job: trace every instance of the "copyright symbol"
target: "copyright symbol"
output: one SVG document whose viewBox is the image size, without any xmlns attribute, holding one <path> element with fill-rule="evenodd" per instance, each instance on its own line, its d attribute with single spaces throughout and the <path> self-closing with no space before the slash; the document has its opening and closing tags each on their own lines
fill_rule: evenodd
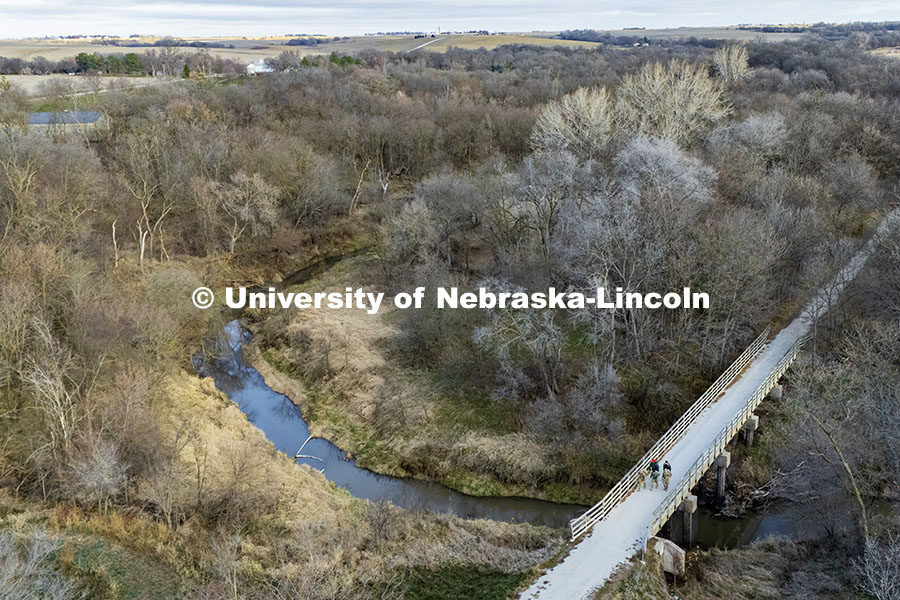
<svg viewBox="0 0 900 600">
<path fill-rule="evenodd" d="M 214 296 L 212 291 L 206 287 L 199 287 L 192 293 L 192 301 L 195 306 L 200 309 L 205 309 L 211 307 L 214 301 Z"/>
</svg>

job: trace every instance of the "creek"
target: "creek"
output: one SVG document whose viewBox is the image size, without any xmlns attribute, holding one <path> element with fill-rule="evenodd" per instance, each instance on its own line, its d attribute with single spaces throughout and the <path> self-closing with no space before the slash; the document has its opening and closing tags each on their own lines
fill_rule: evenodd
<svg viewBox="0 0 900 600">
<path fill-rule="evenodd" d="M 442 513 L 448 512 L 464 518 L 480 518 L 511 522 L 524 522 L 555 527 L 565 527 L 570 519 L 584 511 L 586 507 L 518 497 L 475 497 L 458 492 L 436 483 L 416 479 L 387 476 L 361 468 L 340 449 L 326 439 L 311 438 L 300 454 L 313 458 L 296 458 L 297 462 L 321 471 L 327 479 L 346 489 L 354 496 L 375 501 L 389 501 L 404 508 Z M 287 397 L 269 388 L 260 373 L 247 362 L 242 351 L 242 345 L 250 340 L 250 334 L 235 320 L 226 325 L 220 344 L 219 356 L 199 366 L 202 373 L 212 377 L 217 388 L 228 396 L 246 415 L 249 421 L 261 430 L 277 449 L 293 457 L 311 434 L 298 406 Z"/>
</svg>

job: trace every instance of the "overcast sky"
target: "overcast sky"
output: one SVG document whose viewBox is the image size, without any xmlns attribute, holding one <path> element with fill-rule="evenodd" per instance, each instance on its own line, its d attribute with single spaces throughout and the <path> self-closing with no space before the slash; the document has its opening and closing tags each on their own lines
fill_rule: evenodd
<svg viewBox="0 0 900 600">
<path fill-rule="evenodd" d="M 743 23 L 790 23 L 900 20 L 900 0 L 886 1 L 814 0 L 754 0 L 750 2 L 680 0 L 480 0 L 433 2 L 425 0 L 26 0 L 0 0 L 0 38 L 80 34 L 146 34 L 184 36 L 278 35 L 292 33 L 358 34 L 390 30 L 463 30 L 522 31 L 585 28 L 603 29 L 727 25 Z"/>
</svg>

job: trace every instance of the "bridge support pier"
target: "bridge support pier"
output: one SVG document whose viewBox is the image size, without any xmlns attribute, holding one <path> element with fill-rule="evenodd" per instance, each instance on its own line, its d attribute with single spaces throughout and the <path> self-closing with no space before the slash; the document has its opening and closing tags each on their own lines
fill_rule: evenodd
<svg viewBox="0 0 900 600">
<path fill-rule="evenodd" d="M 724 503 L 726 495 L 725 494 L 725 481 L 727 468 L 730 464 L 730 452 L 723 450 L 721 454 L 717 457 L 715 463 L 717 470 L 716 501 L 716 506 L 721 507 Z"/>
<path fill-rule="evenodd" d="M 748 448 L 752 446 L 755 432 L 758 428 L 759 421 L 759 417 L 755 415 L 751 415 L 745 423 L 741 427 L 744 432 L 744 438 L 745 444 Z"/>
<path fill-rule="evenodd" d="M 686 550 L 692 547 L 696 536 L 698 515 L 697 511 L 698 505 L 698 500 L 696 495 L 689 495 L 682 503 L 670 519 L 669 524 L 669 536 L 671 540 Z"/>
<path fill-rule="evenodd" d="M 780 400 L 783 396 L 783 387 L 781 384 L 777 384 L 768 392 L 768 398 L 775 400 Z"/>
</svg>

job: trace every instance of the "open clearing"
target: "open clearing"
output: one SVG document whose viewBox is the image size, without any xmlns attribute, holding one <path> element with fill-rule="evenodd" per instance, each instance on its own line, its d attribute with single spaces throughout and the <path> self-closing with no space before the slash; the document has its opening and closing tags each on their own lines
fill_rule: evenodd
<svg viewBox="0 0 900 600">
<path fill-rule="evenodd" d="M 88 93 L 96 91 L 95 84 L 100 86 L 104 90 L 127 87 L 140 87 L 163 83 L 167 81 L 150 77 L 106 77 L 90 79 L 83 77 L 60 74 L 52 74 L 50 75 L 5 75 L 6 80 L 22 88 L 29 95 L 42 95 L 45 87 L 52 81 L 62 81 L 70 87 L 73 93 Z"/>
<path fill-rule="evenodd" d="M 900 47 L 885 47 L 883 48 L 879 48 L 871 51 L 872 54 L 884 56 L 896 59 L 900 59 Z"/>
</svg>

